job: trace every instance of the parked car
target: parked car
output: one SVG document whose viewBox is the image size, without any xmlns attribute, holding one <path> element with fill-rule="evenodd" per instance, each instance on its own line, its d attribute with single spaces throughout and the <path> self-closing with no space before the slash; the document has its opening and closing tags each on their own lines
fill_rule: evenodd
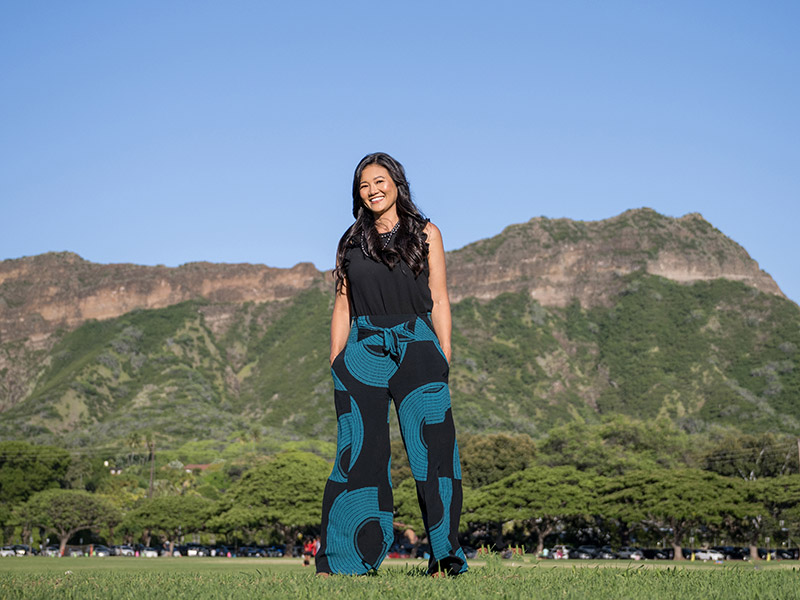
<svg viewBox="0 0 800 600">
<path fill-rule="evenodd" d="M 673 550 L 664 548 L 654 549 L 641 549 L 645 559 L 670 560 L 673 558 L 674 554 Z"/>
<path fill-rule="evenodd" d="M 599 559 L 608 560 L 612 560 L 618 558 L 618 554 L 612 550 L 611 546 L 602 546 L 597 552 L 595 557 Z"/>
<path fill-rule="evenodd" d="M 135 551 L 133 547 L 129 545 L 116 545 L 111 547 L 115 556 L 135 556 Z"/>
<path fill-rule="evenodd" d="M 628 560 L 640 560 L 644 559 L 644 555 L 641 549 L 635 547 L 624 546 L 617 552 L 618 558 Z"/>
<path fill-rule="evenodd" d="M 282 544 L 275 544 L 266 548 L 265 555 L 269 557 L 283 557 L 286 552 L 286 546 Z"/>
<path fill-rule="evenodd" d="M 93 547 L 92 556 L 103 557 L 107 557 L 113 554 L 112 550 L 106 546 L 102 545 L 98 545 Z"/>
<path fill-rule="evenodd" d="M 583 559 L 581 560 L 593 559 L 597 557 L 598 550 L 596 546 L 590 545 L 582 545 L 569 553 L 569 558 L 574 559 Z"/>
<path fill-rule="evenodd" d="M 50 545 L 43 548 L 42 555 L 49 557 L 60 557 L 60 547 L 56 545 Z"/>
<path fill-rule="evenodd" d="M 218 545 L 211 548 L 210 553 L 211 556 L 219 556 L 226 557 L 230 554 L 231 558 L 232 557 L 238 556 L 235 548 L 222 545 Z"/>
<path fill-rule="evenodd" d="M 187 556 L 210 556 L 211 552 L 209 548 L 200 544 L 194 543 L 189 543 L 181 548 L 182 552 L 181 553 Z"/>
<path fill-rule="evenodd" d="M 758 548 L 758 555 L 760 559 L 765 560 L 767 559 L 768 554 L 771 560 L 777 560 L 777 554 L 775 549 L 770 549 Z"/>
<path fill-rule="evenodd" d="M 159 556 L 159 552 L 156 548 L 152 547 L 143 547 L 140 552 L 140 556 L 148 558 L 156 558 Z"/>
<path fill-rule="evenodd" d="M 0 557 L 12 557 L 16 556 L 16 552 L 13 546 L 5 546 L 1 548 L 0 549 Z"/>
<path fill-rule="evenodd" d="M 692 552 L 694 552 L 695 560 L 701 560 L 706 561 L 711 560 L 717 562 L 724 561 L 725 555 L 720 551 L 708 548 L 703 549 L 697 549 Z"/>
<path fill-rule="evenodd" d="M 64 552 L 64 556 L 71 557 L 81 557 L 85 555 L 83 549 L 79 547 L 67 547 Z"/>
<path fill-rule="evenodd" d="M 733 546 L 715 546 L 711 548 L 724 554 L 725 560 L 749 560 L 749 548 L 745 548 Z"/>
</svg>

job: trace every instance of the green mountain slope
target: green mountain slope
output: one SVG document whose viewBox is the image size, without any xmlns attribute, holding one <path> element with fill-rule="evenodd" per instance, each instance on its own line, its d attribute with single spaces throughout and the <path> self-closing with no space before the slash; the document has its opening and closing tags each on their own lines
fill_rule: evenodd
<svg viewBox="0 0 800 600">
<path fill-rule="evenodd" d="M 628 275 L 610 306 L 585 309 L 575 302 L 565 308 L 542 306 L 525 292 L 505 293 L 485 302 L 467 298 L 453 305 L 454 347 L 451 381 L 457 426 L 464 432 L 516 431 L 538 437 L 556 425 L 575 421 L 598 422 L 609 415 L 622 414 L 646 420 L 665 415 L 691 432 L 729 423 L 746 432 L 777 431 L 800 435 L 800 308 L 786 299 L 726 280 L 699 281 L 687 286 L 641 272 Z M 50 354 L 30 396 L 1 415 L 0 439 L 26 439 L 35 443 L 58 442 L 70 445 L 122 445 L 128 434 L 152 431 L 163 443 L 173 447 L 190 440 L 230 439 L 248 430 L 278 440 L 334 440 L 336 428 L 328 363 L 328 330 L 332 295 L 312 288 L 288 301 L 224 306 L 196 300 L 157 310 L 140 310 L 104 322 L 89 322 L 62 337 Z M 222 307 L 232 315 L 225 328 L 212 328 L 210 315 Z"/>
</svg>

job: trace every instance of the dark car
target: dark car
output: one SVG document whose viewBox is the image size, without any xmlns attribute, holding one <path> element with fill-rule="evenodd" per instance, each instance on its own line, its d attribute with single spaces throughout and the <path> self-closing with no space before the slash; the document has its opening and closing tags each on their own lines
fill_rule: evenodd
<svg viewBox="0 0 800 600">
<path fill-rule="evenodd" d="M 644 554 L 641 549 L 634 547 L 624 546 L 617 552 L 618 558 L 628 560 L 641 560 L 644 558 Z"/>
<path fill-rule="evenodd" d="M 776 555 L 778 559 L 783 560 L 796 560 L 798 556 L 797 555 L 797 549 L 786 549 L 782 548 L 776 550 Z"/>
<path fill-rule="evenodd" d="M 585 560 L 589 559 L 593 559 L 597 557 L 598 550 L 596 546 L 590 545 L 582 545 L 570 552 L 569 557 L 572 559 L 581 559 Z"/>
<path fill-rule="evenodd" d="M 281 557 L 285 556 L 286 552 L 286 546 L 282 544 L 274 544 L 269 546 L 265 550 L 265 555 L 269 557 Z"/>
<path fill-rule="evenodd" d="M 777 560 L 777 553 L 775 549 L 758 548 L 758 555 L 761 560 L 766 560 L 768 555 L 770 560 Z"/>
<path fill-rule="evenodd" d="M 237 556 L 237 550 L 233 547 L 229 547 L 225 545 L 217 545 L 211 549 L 211 555 L 214 556 L 228 557 L 229 554 L 232 558 Z"/>
<path fill-rule="evenodd" d="M 642 551 L 644 558 L 652 560 L 670 560 L 673 558 L 674 554 L 672 549 L 661 548 L 659 549 L 642 549 Z"/>
<path fill-rule="evenodd" d="M 727 546 L 715 546 L 711 548 L 720 552 L 724 555 L 725 560 L 745 560 L 749 559 L 749 549 L 740 547 L 725 545 Z"/>
<path fill-rule="evenodd" d="M 618 554 L 612 550 L 611 546 L 603 546 L 596 552 L 595 558 L 606 560 L 612 560 L 618 558 Z"/>
<path fill-rule="evenodd" d="M 17 544 L 13 546 L 16 555 L 19 556 L 34 555 L 35 551 L 30 546 L 21 544 Z"/>
</svg>

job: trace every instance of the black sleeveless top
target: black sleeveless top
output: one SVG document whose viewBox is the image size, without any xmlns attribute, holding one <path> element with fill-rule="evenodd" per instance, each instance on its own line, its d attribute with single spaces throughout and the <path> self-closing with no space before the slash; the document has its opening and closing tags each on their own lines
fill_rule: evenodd
<svg viewBox="0 0 800 600">
<path fill-rule="evenodd" d="M 426 260 L 423 271 L 416 277 L 410 267 L 402 259 L 392 270 L 385 264 L 366 257 L 357 238 L 356 244 L 346 249 L 344 257 L 346 262 L 345 267 L 354 316 L 377 315 L 398 315 L 421 314 L 430 312 L 433 306 L 428 279 L 428 268 Z M 394 235 L 392 235 L 387 247 L 393 247 Z M 381 235 L 383 240 L 389 235 Z"/>
</svg>

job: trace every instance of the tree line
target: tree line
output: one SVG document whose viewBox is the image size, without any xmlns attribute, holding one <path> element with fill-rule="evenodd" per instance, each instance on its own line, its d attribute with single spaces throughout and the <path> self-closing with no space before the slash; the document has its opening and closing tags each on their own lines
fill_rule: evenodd
<svg viewBox="0 0 800 600">
<path fill-rule="evenodd" d="M 461 435 L 460 442 L 465 493 L 461 528 L 464 544 L 493 546 L 524 545 L 539 552 L 546 544 L 600 542 L 615 545 L 672 546 L 676 560 L 683 545 L 715 542 L 749 546 L 754 557 L 758 546 L 784 544 L 796 547 L 800 529 L 800 487 L 795 440 L 770 434 L 746 435 L 729 430 L 693 436 L 665 421 L 643 422 L 621 417 L 597 425 L 571 424 L 551 430 L 546 438 L 535 441 L 524 435 L 497 434 Z M 264 541 L 292 544 L 304 536 L 319 534 L 320 499 L 332 463 L 311 451 L 290 450 L 271 456 L 248 455 L 235 460 L 219 460 L 189 473 L 179 461 L 156 462 L 121 456 L 127 467 L 114 476 L 97 456 L 86 457 L 53 446 L 35 446 L 22 442 L 1 442 L 0 447 L 0 524 L 5 544 L 18 536 L 25 543 L 32 537 L 58 539 L 62 550 L 78 533 L 111 543 L 159 540 L 174 544 L 184 535 L 234 544 Z M 414 482 L 400 441 L 393 443 L 393 469 L 396 529 L 423 532 Z"/>
</svg>

